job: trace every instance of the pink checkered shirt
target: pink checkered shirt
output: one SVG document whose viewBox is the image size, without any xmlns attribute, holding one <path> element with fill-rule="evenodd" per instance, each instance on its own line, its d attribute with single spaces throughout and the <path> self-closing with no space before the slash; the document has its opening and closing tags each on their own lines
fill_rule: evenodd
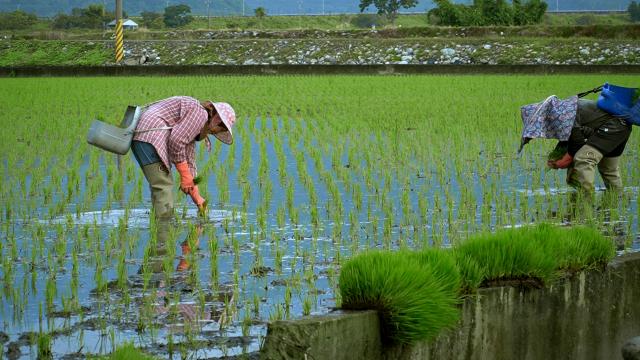
<svg viewBox="0 0 640 360">
<path fill-rule="evenodd" d="M 151 104 L 141 116 L 136 130 L 160 128 L 168 126 L 173 128 L 169 130 L 157 130 L 146 132 L 137 132 L 132 139 L 152 144 L 166 168 L 171 171 L 171 164 L 187 161 L 193 175 L 196 176 L 197 172 L 195 161 L 195 141 L 208 119 L 208 113 L 198 100 L 187 96 L 176 96 Z"/>
</svg>

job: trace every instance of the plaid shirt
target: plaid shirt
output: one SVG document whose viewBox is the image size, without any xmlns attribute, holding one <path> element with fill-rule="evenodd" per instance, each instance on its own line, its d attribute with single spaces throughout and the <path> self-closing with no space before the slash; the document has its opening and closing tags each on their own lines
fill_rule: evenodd
<svg viewBox="0 0 640 360">
<path fill-rule="evenodd" d="M 197 99 L 185 96 L 176 96 L 153 103 L 142 114 L 136 129 L 141 130 L 159 128 L 168 126 L 173 128 L 169 130 L 158 130 L 136 133 L 132 139 L 149 143 L 153 145 L 166 168 L 170 170 L 172 164 L 186 161 L 194 177 L 198 174 L 195 162 L 195 140 L 208 120 L 207 112 Z"/>
</svg>

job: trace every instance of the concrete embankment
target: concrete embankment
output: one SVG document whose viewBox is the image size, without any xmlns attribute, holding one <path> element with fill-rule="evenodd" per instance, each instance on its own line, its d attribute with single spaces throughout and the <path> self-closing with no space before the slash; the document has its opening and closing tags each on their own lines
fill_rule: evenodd
<svg viewBox="0 0 640 360">
<path fill-rule="evenodd" d="M 542 289 L 507 287 L 484 288 L 464 301 L 458 326 L 444 332 L 435 339 L 410 346 L 392 346 L 383 344 L 380 335 L 380 326 L 376 312 L 344 312 L 289 321 L 278 321 L 270 325 L 261 358 L 268 359 L 365 359 L 369 360 L 442 359 L 504 360 L 519 359 L 535 360 L 560 359 L 622 359 L 622 346 L 630 339 L 640 334 L 640 252 L 615 258 L 605 269 L 595 269 L 582 272 Z"/>
<path fill-rule="evenodd" d="M 640 65 L 169 65 L 139 66 L 28 66 L 0 67 L 0 77 L 86 76 L 178 76 L 193 75 L 197 76 L 218 75 L 334 75 L 338 74 L 365 75 L 458 74 L 530 74 L 534 75 L 557 74 L 640 74 Z"/>
</svg>

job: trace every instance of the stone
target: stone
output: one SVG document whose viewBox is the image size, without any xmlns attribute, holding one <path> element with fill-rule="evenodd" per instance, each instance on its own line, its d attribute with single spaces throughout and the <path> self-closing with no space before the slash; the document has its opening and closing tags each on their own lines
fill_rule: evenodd
<svg viewBox="0 0 640 360">
<path fill-rule="evenodd" d="M 488 44 L 484 44 L 483 47 L 485 50 L 490 50 L 492 47 L 492 45 Z"/>
<path fill-rule="evenodd" d="M 454 49 L 450 48 L 444 48 L 442 49 L 441 50 L 441 54 L 446 57 L 450 57 L 454 56 L 456 52 Z"/>
<path fill-rule="evenodd" d="M 19 344 L 15 342 L 13 342 L 8 345 L 7 350 L 7 358 L 10 360 L 16 360 L 20 358 L 21 356 L 21 352 Z"/>
<path fill-rule="evenodd" d="M 580 54 L 585 55 L 589 55 L 590 53 L 589 49 L 588 48 L 584 48 L 580 50 Z"/>
<path fill-rule="evenodd" d="M 140 65 L 144 64 L 148 61 L 148 57 L 146 55 L 142 55 L 139 59 L 139 61 L 138 61 Z"/>
<path fill-rule="evenodd" d="M 125 58 L 123 62 L 125 66 L 126 65 L 129 66 L 138 65 L 139 63 L 139 59 L 135 58 Z"/>
<path fill-rule="evenodd" d="M 407 63 L 413 60 L 413 56 L 409 55 L 406 55 L 401 57 L 401 61 L 407 62 Z"/>
<path fill-rule="evenodd" d="M 638 336 L 628 340 L 622 347 L 622 356 L 624 360 L 640 360 L 640 336 Z"/>
</svg>

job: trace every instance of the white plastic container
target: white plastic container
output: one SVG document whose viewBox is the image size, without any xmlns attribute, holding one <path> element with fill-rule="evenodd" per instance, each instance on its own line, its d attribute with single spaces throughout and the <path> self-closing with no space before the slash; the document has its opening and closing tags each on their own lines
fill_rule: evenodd
<svg viewBox="0 0 640 360">
<path fill-rule="evenodd" d="M 130 148 L 134 132 L 142 112 L 142 107 L 134 106 L 128 106 L 120 127 L 115 126 L 98 120 L 94 120 L 91 125 L 87 137 L 88 143 L 102 149 L 116 154 L 123 155 L 127 153 Z"/>
</svg>

